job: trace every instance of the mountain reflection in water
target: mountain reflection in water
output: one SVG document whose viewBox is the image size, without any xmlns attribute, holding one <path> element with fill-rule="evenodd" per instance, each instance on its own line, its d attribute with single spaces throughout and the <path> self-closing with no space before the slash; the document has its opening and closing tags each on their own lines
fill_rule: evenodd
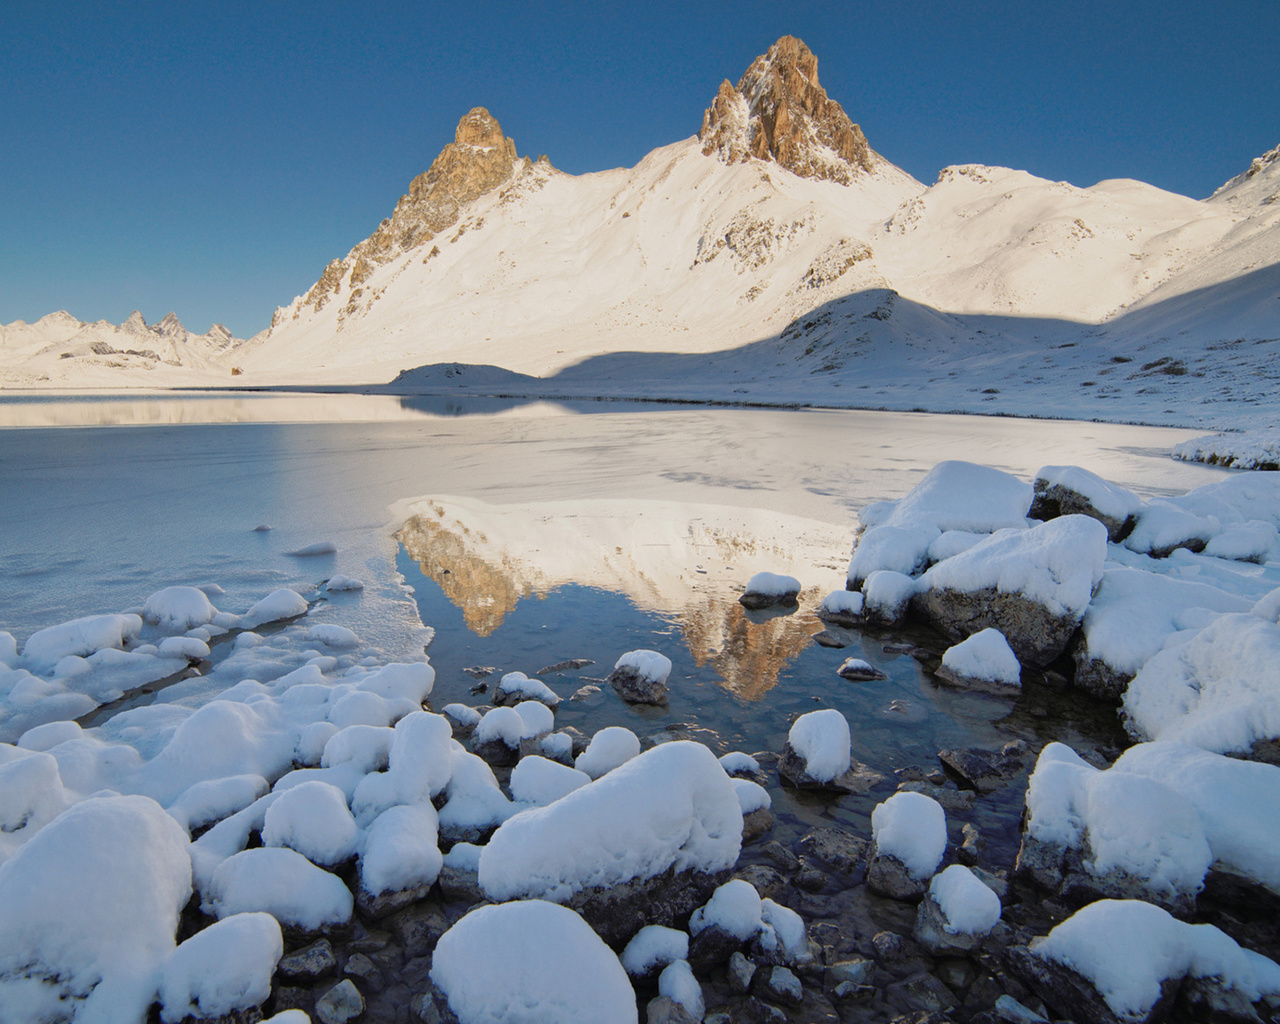
<svg viewBox="0 0 1280 1024">
<path fill-rule="evenodd" d="M 803 651 L 820 625 L 814 611 L 827 591 L 841 587 L 852 530 L 762 510 L 648 501 L 591 501 L 500 506 L 443 497 L 420 500 L 397 536 L 408 554 L 462 614 L 468 629 L 481 638 L 492 635 L 523 598 L 543 597 L 568 583 L 622 593 L 640 610 L 657 614 L 678 627 L 698 668 L 709 665 L 729 691 L 753 701 L 775 686 L 783 669 Z M 747 612 L 737 600 L 750 576 L 761 569 L 795 576 L 805 584 L 799 610 L 787 616 Z"/>
</svg>

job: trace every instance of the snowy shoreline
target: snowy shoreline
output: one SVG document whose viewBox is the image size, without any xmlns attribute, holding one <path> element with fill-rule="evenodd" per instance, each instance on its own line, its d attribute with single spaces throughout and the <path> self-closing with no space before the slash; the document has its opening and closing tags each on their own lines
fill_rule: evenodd
<svg viewBox="0 0 1280 1024">
<path fill-rule="evenodd" d="M 740 1019 L 838 1019 L 841 1008 L 887 1017 L 932 999 L 977 1021 L 1002 998 L 1100 1020 L 1071 1004 L 1057 966 L 1070 966 L 1121 1019 L 1144 1019 L 1146 992 L 1117 986 L 1078 944 L 1084 924 L 1032 941 L 1088 901 L 1133 938 L 1130 960 L 1141 974 L 1159 942 L 1189 949 L 1181 974 L 1156 977 L 1156 991 L 1190 976 L 1210 1003 L 1280 998 L 1280 968 L 1251 952 L 1214 962 L 1218 988 L 1205 995 L 1204 933 L 1129 908 L 1142 899 L 1185 915 L 1222 869 L 1260 897 L 1280 894 L 1275 813 L 1250 826 L 1245 809 L 1280 792 L 1272 747 L 1280 733 L 1280 562 L 1276 562 L 1280 494 L 1274 474 L 1235 474 L 1178 498 L 1141 499 L 1076 467 L 1044 467 L 1032 484 L 989 468 L 942 462 L 903 499 L 866 507 L 849 570 L 850 586 L 823 605 L 832 628 L 892 632 L 911 617 L 962 638 L 941 657 L 951 687 L 997 685 L 1018 700 L 1018 661 L 1055 665 L 1071 643 L 1076 677 L 1122 705 L 1136 744 L 1111 766 L 1063 747 L 945 752 L 946 775 L 899 778 L 889 799 L 877 767 L 851 761 L 849 726 L 837 710 L 800 716 L 784 750 L 709 756 L 705 746 L 660 730 L 646 737 L 613 727 L 591 736 L 553 728 L 561 695 L 529 678 L 504 677 L 490 709 L 450 704 L 442 716 L 424 710 L 436 681 L 430 662 L 380 664 L 339 621 L 309 622 L 309 600 L 286 588 L 239 615 L 216 609 L 213 594 L 180 585 L 157 592 L 136 609 L 53 626 L 18 643 L 0 633 L 4 836 L 0 836 L 0 1006 L 17 1020 L 139 1019 L 156 999 L 166 1022 L 251 1008 L 302 1006 L 325 1021 L 369 995 L 368 1020 L 410 1002 L 418 1019 L 485 1020 L 518 994 L 560 1021 L 609 1005 L 609 1019 L 637 1019 L 636 990 L 649 1020 Z M 794 785 L 877 800 L 870 841 L 845 828 L 811 830 L 791 848 L 770 840 L 772 766 Z M 125 710 L 93 730 L 74 725 L 90 706 L 194 665 L 225 687 L 196 711 L 170 702 Z M 1015 784 L 1033 764 L 1019 864 L 992 862 L 970 820 L 990 788 Z M 534 947 L 557 943 L 602 966 L 645 935 L 642 945 L 589 983 L 562 958 L 522 974 Z M 661 701 L 669 661 L 633 651 L 618 662 L 657 687 L 628 685 L 629 699 Z M 941 960 L 972 955 L 1008 963 L 1014 976 L 996 986 L 946 974 Z M 847 915 L 902 921 L 918 900 L 917 923 L 866 934 Z M 309 975 L 295 961 L 321 939 L 333 964 Z M 334 575 L 320 592 L 359 586 Z M 167 879 L 140 901 L 143 878 Z M 209 643 L 231 634 L 215 664 Z M 465 913 L 482 896 L 504 903 Z M 1069 639 L 1050 641 L 1062 619 Z"/>
</svg>

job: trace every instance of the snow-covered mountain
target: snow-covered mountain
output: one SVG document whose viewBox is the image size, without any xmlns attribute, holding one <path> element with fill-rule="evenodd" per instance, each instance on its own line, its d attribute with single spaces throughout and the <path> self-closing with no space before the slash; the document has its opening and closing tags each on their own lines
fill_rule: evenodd
<svg viewBox="0 0 1280 1024">
<path fill-rule="evenodd" d="M 270 328 L 228 354 L 210 353 L 206 367 L 225 382 L 233 361 L 249 384 L 378 384 L 564 394 L 701 397 L 1216 422 L 1215 403 L 1263 402 L 1280 380 L 1280 151 L 1271 151 L 1202 202 L 1129 180 L 1103 181 L 1085 189 L 1011 169 L 971 165 L 945 168 L 927 188 L 879 154 L 818 81 L 817 59 L 801 41 L 786 36 L 713 97 L 697 136 L 653 151 L 635 167 L 574 176 L 518 154 L 492 114 L 479 107 L 464 116 L 451 142 L 369 237 L 329 264 L 309 291 L 276 311 Z"/>
<path fill-rule="evenodd" d="M 64 311 L 51 313 L 30 324 L 20 320 L 0 327 L 0 383 L 69 383 L 83 386 L 132 384 L 140 386 L 167 386 L 192 382 L 193 375 L 224 377 L 229 371 L 229 361 L 245 340 L 234 338 L 226 327 L 216 323 L 205 334 L 197 335 L 186 329 L 172 311 L 151 326 L 137 309 L 119 326 L 105 321 L 83 322 Z"/>
</svg>

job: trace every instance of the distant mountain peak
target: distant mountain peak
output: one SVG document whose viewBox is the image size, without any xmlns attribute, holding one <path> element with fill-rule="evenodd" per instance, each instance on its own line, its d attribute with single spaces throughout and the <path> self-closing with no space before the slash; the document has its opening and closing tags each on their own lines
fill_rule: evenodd
<svg viewBox="0 0 1280 1024">
<path fill-rule="evenodd" d="M 838 102 L 831 99 L 819 83 L 817 58 L 805 43 L 793 36 L 784 36 L 753 62 L 734 88 L 726 79 L 705 114 L 699 137 L 704 155 L 716 155 L 727 163 L 742 162 L 752 157 L 775 162 L 800 176 L 850 183 L 859 175 L 875 170 L 876 158 L 859 126 L 851 122 Z"/>
<path fill-rule="evenodd" d="M 130 333 L 143 333 L 150 330 L 143 316 L 140 311 L 135 309 L 131 313 L 121 325 L 121 329 Z"/>
<path fill-rule="evenodd" d="M 514 140 L 505 137 L 497 120 L 484 107 L 476 107 L 463 116 L 455 130 L 455 141 L 445 146 L 426 171 L 412 180 L 407 194 L 400 198 L 390 218 L 384 220 L 369 238 L 355 246 L 345 259 L 332 261 L 303 301 L 319 311 L 350 271 L 350 286 L 357 289 L 378 266 L 428 240 L 457 221 L 461 206 L 487 193 L 510 179 L 518 161 Z"/>
</svg>

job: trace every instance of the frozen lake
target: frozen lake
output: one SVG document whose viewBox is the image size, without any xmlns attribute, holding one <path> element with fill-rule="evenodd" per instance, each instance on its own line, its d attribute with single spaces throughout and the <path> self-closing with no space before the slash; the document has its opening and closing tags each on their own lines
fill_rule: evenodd
<svg viewBox="0 0 1280 1024">
<path fill-rule="evenodd" d="M 833 527 L 842 543 L 826 555 L 834 568 L 847 556 L 857 509 L 872 501 L 900 497 L 937 461 L 953 458 L 982 462 L 1027 477 L 1044 464 L 1077 463 L 1144 495 L 1189 489 L 1220 475 L 1220 471 L 1170 460 L 1167 451 L 1191 431 L 1084 423 L 873 412 L 760 410 L 603 403 L 560 404 L 346 395 L 191 395 L 0 397 L 0 626 L 19 637 L 63 619 L 133 606 L 164 585 L 217 583 L 228 592 L 219 604 L 239 609 L 276 586 L 315 582 L 339 571 L 366 580 L 365 598 L 347 613 L 364 639 L 391 655 L 418 648 L 423 639 L 397 579 L 395 535 L 413 498 L 447 495 L 500 507 L 589 500 L 670 502 L 778 513 Z M 297 558 L 286 553 L 323 540 L 337 545 L 337 555 Z M 759 567 L 742 560 L 739 585 Z M 816 585 L 839 584 L 835 569 Z"/>
</svg>

